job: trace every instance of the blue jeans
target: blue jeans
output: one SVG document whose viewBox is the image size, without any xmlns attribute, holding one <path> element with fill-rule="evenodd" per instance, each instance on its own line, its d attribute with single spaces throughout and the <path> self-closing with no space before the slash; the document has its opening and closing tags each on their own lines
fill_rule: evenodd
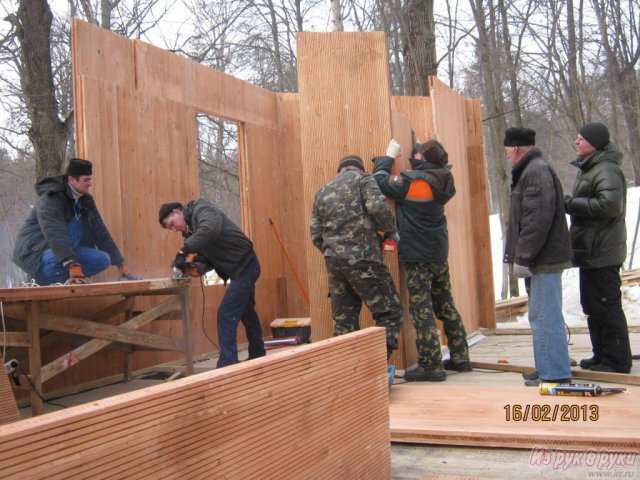
<svg viewBox="0 0 640 480">
<path fill-rule="evenodd" d="M 62 263 L 53 253 L 51 249 L 47 249 L 42 255 L 40 259 L 40 266 L 35 278 L 36 283 L 40 285 L 49 285 L 55 283 L 65 283 L 69 278 L 69 273 Z M 110 256 L 105 252 L 94 248 L 80 247 L 75 247 L 78 262 L 79 262 L 86 277 L 91 277 L 105 270 L 110 266 L 111 262 Z"/>
<path fill-rule="evenodd" d="M 217 322 L 218 338 L 220 345 L 220 356 L 217 363 L 217 368 L 238 363 L 237 342 L 237 328 L 240 321 L 244 324 L 249 345 L 249 359 L 266 355 L 262 334 L 262 330 L 259 319 L 255 309 L 255 284 L 260 275 L 261 270 L 257 257 L 253 257 L 239 276 L 230 283 L 219 307 L 217 314 Z"/>
<path fill-rule="evenodd" d="M 529 320 L 532 332 L 535 366 L 541 380 L 558 380 L 571 378 L 570 361 L 568 351 L 567 338 L 562 310 L 562 295 L 561 272 L 536 274 L 531 277 L 529 299 Z"/>
</svg>

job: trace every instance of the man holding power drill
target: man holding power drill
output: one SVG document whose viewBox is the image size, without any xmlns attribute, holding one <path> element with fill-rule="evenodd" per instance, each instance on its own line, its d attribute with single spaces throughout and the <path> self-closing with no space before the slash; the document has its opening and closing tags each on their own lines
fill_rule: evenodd
<svg viewBox="0 0 640 480">
<path fill-rule="evenodd" d="M 255 284 L 260 275 L 260 265 L 251 241 L 222 211 L 206 200 L 200 199 L 191 201 L 184 206 L 178 202 L 168 203 L 161 206 L 159 213 L 159 221 L 163 228 L 181 233 L 185 240 L 184 245 L 175 257 L 172 266 L 184 272 L 194 263 L 198 266 L 198 275 L 213 269 L 225 281 L 232 279 L 217 311 L 217 327 L 220 346 L 220 356 L 217 363 L 218 368 L 237 363 L 238 359 L 236 334 L 238 324 L 241 320 L 245 327 L 249 346 L 249 359 L 266 356 L 259 317 L 255 309 Z"/>
</svg>

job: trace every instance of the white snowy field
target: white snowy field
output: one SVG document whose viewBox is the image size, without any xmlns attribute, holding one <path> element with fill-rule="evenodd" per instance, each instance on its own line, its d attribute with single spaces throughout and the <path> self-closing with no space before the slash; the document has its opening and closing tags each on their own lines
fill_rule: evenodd
<svg viewBox="0 0 640 480">
<path fill-rule="evenodd" d="M 579 295 L 578 269 L 572 268 L 564 272 L 562 277 L 563 287 L 563 310 L 565 321 L 568 326 L 586 326 L 586 320 L 582 312 Z M 502 236 L 498 216 L 493 214 L 490 219 L 494 281 L 496 299 L 500 298 L 502 283 L 502 261 L 503 255 Z M 628 257 L 622 269 L 628 269 L 632 243 L 638 217 L 640 194 L 640 187 L 628 188 L 626 225 L 627 227 Z M 623 302 L 623 307 L 629 324 L 640 324 L 640 285 L 622 288 Z M 632 268 L 640 268 L 640 239 L 637 240 Z M 517 317 L 518 324 L 528 325 L 527 314 Z M 523 280 L 521 281 L 520 295 L 525 295 Z"/>
</svg>

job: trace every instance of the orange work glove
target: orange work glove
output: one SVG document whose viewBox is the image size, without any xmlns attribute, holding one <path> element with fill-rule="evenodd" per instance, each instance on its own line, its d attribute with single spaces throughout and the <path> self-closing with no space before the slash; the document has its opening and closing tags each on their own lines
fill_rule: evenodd
<svg viewBox="0 0 640 480">
<path fill-rule="evenodd" d="M 80 264 L 76 262 L 73 262 L 69 264 L 68 263 L 67 267 L 69 271 L 69 278 L 65 284 L 71 285 L 80 284 L 88 284 L 89 280 L 85 277 Z"/>
</svg>

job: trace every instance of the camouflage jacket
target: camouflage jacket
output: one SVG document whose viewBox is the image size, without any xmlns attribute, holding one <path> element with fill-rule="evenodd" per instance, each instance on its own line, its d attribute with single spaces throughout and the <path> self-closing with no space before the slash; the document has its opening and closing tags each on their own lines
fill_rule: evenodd
<svg viewBox="0 0 640 480">
<path fill-rule="evenodd" d="M 377 232 L 392 233 L 396 232 L 395 219 L 391 210 L 372 176 L 368 173 L 345 170 L 320 188 L 315 197 L 310 225 L 310 232 L 313 243 L 326 257 L 336 257 L 351 260 L 359 260 L 382 261 L 381 238 Z"/>
</svg>

